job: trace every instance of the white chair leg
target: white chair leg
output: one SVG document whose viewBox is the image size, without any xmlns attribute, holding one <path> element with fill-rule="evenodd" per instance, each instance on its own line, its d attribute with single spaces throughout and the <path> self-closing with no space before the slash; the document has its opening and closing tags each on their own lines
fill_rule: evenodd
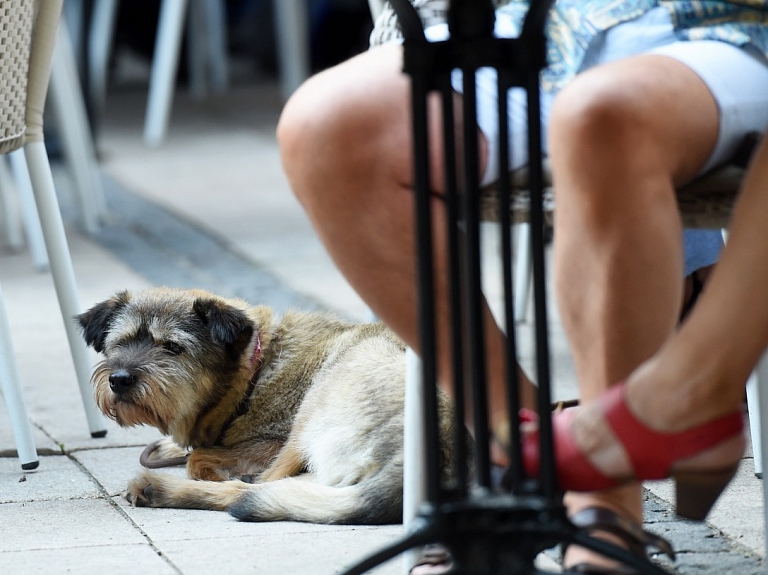
<svg viewBox="0 0 768 575">
<path fill-rule="evenodd" d="M 79 205 L 81 218 L 84 229 L 90 234 L 96 234 L 100 227 L 100 220 L 105 210 L 104 194 L 98 169 L 91 131 L 79 82 L 77 69 L 71 43 L 65 22 L 62 21 L 58 31 L 52 63 L 50 86 L 50 99 L 57 121 L 64 153 L 75 183 L 74 189 Z"/>
<path fill-rule="evenodd" d="M 36 448 L 34 443 L 32 427 L 23 395 L 12 342 L 10 328 L 2 292 L 0 288 L 0 383 L 5 401 L 10 417 L 11 425 L 21 465 L 23 470 L 31 470 L 37 468 L 39 463 Z"/>
<path fill-rule="evenodd" d="M 286 99 L 298 88 L 309 75 L 310 71 L 309 44 L 309 21 L 307 4 L 305 0 L 274 0 L 275 21 L 277 33 L 277 53 L 282 93 Z"/>
<path fill-rule="evenodd" d="M 202 98 L 208 95 L 209 90 L 213 93 L 221 93 L 228 87 L 229 78 L 227 52 L 226 13 L 226 8 L 222 0 L 195 0 L 189 6 L 189 23 L 187 39 L 189 68 L 190 72 L 190 90 L 194 97 Z"/>
<path fill-rule="evenodd" d="M 758 401 L 759 411 L 757 415 L 768 414 L 768 352 L 765 352 L 758 365 L 756 371 L 756 387 L 758 390 Z M 768 426 L 761 426 L 759 446 L 752 445 L 755 456 L 759 451 L 761 458 L 761 462 L 768 460 Z M 764 503 L 763 509 L 764 513 L 764 533 L 768 533 L 768 503 Z M 768 502 L 768 482 L 763 478 L 763 496 L 764 502 Z M 766 551 L 768 551 L 768 537 L 766 537 Z"/>
<path fill-rule="evenodd" d="M 368 0 L 369 7 L 374 23 L 377 18 L 383 9 L 384 5 L 384 0 Z"/>
<path fill-rule="evenodd" d="M 144 129 L 144 142 L 150 146 L 157 146 L 164 140 L 168 125 L 176 75 L 187 6 L 187 0 L 163 0 L 161 4 L 156 40 L 151 72 L 149 94 Z"/>
<path fill-rule="evenodd" d="M 24 245 L 24 240 L 21 225 L 20 212 L 16 203 L 15 188 L 13 181 L 7 166 L 5 157 L 0 157 L 0 211 L 3 222 L 6 239 L 9 248 L 14 251 L 20 251 Z"/>
<path fill-rule="evenodd" d="M 206 58 L 210 88 L 214 94 L 223 92 L 229 86 L 229 67 L 227 49 L 227 32 L 226 9 L 225 3 L 221 0 L 202 0 L 207 26 L 207 43 Z"/>
<path fill-rule="evenodd" d="M 47 271 L 50 267 L 39 216 L 25 156 L 23 150 L 19 149 L 8 154 L 11 164 L 11 168 L 21 204 L 22 212 L 22 217 L 33 264 L 40 271 Z"/>
<path fill-rule="evenodd" d="M 411 348 L 406 349 L 406 366 L 404 420 L 404 438 L 403 523 L 407 532 L 412 527 L 412 523 L 421 504 L 426 499 L 426 487 L 424 481 L 426 474 L 426 449 L 422 423 L 423 413 L 423 396 L 421 388 L 421 361 Z M 405 572 L 408 573 L 419 557 L 420 549 L 415 548 L 403 553 Z"/>
<path fill-rule="evenodd" d="M 112 51 L 118 6 L 118 0 L 100 0 L 94 3 L 89 37 L 87 41 L 88 65 L 88 91 L 92 107 L 96 117 L 100 118 L 103 114 L 105 107 L 108 81 L 109 63 Z"/>
<path fill-rule="evenodd" d="M 189 76 L 189 87 L 192 96 L 197 99 L 203 99 L 208 95 L 207 64 L 207 58 L 208 30 L 205 11 L 202 0 L 192 0 L 189 7 L 186 44 L 187 49 Z"/>
<path fill-rule="evenodd" d="M 104 437 L 106 430 L 104 419 L 95 405 L 90 380 L 92 365 L 86 345 L 79 332 L 74 319 L 82 310 L 77 291 L 74 272 L 64 228 L 59 208 L 47 154 L 43 142 L 31 142 L 24 147 L 35 198 L 42 225 L 45 244 L 50 258 L 51 270 L 80 389 L 89 427 L 93 437 Z"/>
<path fill-rule="evenodd" d="M 531 255 L 531 248 L 530 244 L 531 232 L 530 224 L 526 223 L 522 223 L 517 226 L 517 230 L 515 246 L 516 261 L 515 264 L 514 314 L 517 323 L 522 323 L 526 321 L 532 279 L 533 267 Z"/>
<path fill-rule="evenodd" d="M 761 432 L 759 380 L 758 371 L 754 371 L 749 377 L 746 388 L 750 430 L 752 445 L 755 475 L 759 478 L 762 478 L 763 468 Z"/>
</svg>

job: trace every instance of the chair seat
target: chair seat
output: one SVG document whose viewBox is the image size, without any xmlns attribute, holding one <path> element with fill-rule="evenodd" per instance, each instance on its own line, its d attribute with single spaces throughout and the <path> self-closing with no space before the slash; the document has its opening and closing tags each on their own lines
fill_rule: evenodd
<svg viewBox="0 0 768 575">
<path fill-rule="evenodd" d="M 683 225 L 688 228 L 715 229 L 726 228 L 731 215 L 733 205 L 745 170 L 741 166 L 727 165 L 708 173 L 678 190 L 677 194 Z M 513 223 L 525 223 L 529 220 L 530 194 L 528 188 L 528 167 L 523 167 L 509 174 L 512 187 L 511 218 Z M 492 184 L 482 189 L 481 206 L 481 218 L 485 221 L 499 221 L 499 192 L 497 184 Z M 551 169 L 549 161 L 544 160 L 544 202 L 545 220 L 551 225 L 555 204 L 554 194 L 551 185 Z"/>
</svg>

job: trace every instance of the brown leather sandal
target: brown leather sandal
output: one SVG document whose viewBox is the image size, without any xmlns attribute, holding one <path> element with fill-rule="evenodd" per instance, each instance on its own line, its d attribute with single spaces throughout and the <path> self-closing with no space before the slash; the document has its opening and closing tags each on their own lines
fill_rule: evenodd
<svg viewBox="0 0 768 575">
<path fill-rule="evenodd" d="M 639 557 L 647 558 L 649 550 L 653 549 L 669 557 L 674 560 L 675 554 L 671 545 L 666 539 L 644 530 L 636 522 L 625 517 L 608 508 L 595 506 L 586 508 L 573 515 L 570 519 L 574 525 L 587 532 L 604 532 L 615 536 L 625 543 L 629 552 Z M 600 575 L 639 575 L 638 571 L 627 566 L 609 567 L 596 566 L 585 562 L 567 568 L 563 574 Z M 561 551 L 564 557 L 568 545 L 564 545 Z"/>
</svg>

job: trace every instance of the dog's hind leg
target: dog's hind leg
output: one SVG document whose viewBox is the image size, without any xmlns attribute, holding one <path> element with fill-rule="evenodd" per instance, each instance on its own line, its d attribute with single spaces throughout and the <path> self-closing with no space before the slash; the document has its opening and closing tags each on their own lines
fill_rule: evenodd
<svg viewBox="0 0 768 575">
<path fill-rule="evenodd" d="M 229 479 L 231 474 L 230 470 L 237 464 L 237 458 L 233 455 L 231 450 L 219 448 L 196 448 L 190 455 L 187 464 L 187 472 L 189 477 L 196 480 L 215 481 L 225 481 Z"/>
<path fill-rule="evenodd" d="M 284 446 L 275 459 L 259 478 L 259 483 L 266 482 L 270 482 L 297 475 L 303 471 L 305 467 L 305 457 L 292 441 L 288 441 Z"/>
<path fill-rule="evenodd" d="M 335 487 L 319 484 L 311 473 L 253 485 L 250 489 L 243 492 L 240 499 L 229 508 L 229 512 L 238 519 L 246 521 L 300 521 L 329 524 L 350 522 L 349 518 L 355 515 L 360 505 L 358 486 Z"/>
<path fill-rule="evenodd" d="M 377 524 L 399 522 L 402 517 L 402 484 L 384 475 L 366 479 L 356 484 L 335 486 L 318 483 L 316 475 L 306 473 L 301 475 L 253 485 L 243 491 L 238 501 L 229 508 L 229 512 L 238 519 L 246 521 L 300 521 L 331 524 Z"/>
<path fill-rule="evenodd" d="M 224 481 L 245 476 L 256 476 L 264 471 L 279 452 L 282 446 L 279 442 L 265 442 L 246 443 L 232 447 L 197 448 L 192 451 L 187 462 L 187 471 L 190 478 L 211 481 Z"/>
</svg>

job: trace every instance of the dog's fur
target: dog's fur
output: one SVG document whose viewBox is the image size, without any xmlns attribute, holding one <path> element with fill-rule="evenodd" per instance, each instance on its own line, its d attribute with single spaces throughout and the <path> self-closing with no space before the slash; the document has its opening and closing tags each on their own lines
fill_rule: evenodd
<svg viewBox="0 0 768 575">
<path fill-rule="evenodd" d="M 325 523 L 383 523 L 400 521 L 402 496 L 404 345 L 381 324 L 352 324 L 321 314 L 289 312 L 277 320 L 271 309 L 197 290 L 154 288 L 134 295 L 122 292 L 77 317 L 86 342 L 105 356 L 93 374 L 96 402 L 102 411 L 122 426 L 152 425 L 171 438 L 177 447 L 164 446 L 160 456 L 176 455 L 181 448 L 192 449 L 186 465 L 189 479 L 146 471 L 130 482 L 126 496 L 134 505 L 227 510 L 239 519 L 256 521 L 291 520 Z M 451 434 L 448 400 L 440 394 L 442 445 L 449 445 Z M 445 471 L 451 466 L 451 453 L 446 448 L 441 455 Z"/>
</svg>

